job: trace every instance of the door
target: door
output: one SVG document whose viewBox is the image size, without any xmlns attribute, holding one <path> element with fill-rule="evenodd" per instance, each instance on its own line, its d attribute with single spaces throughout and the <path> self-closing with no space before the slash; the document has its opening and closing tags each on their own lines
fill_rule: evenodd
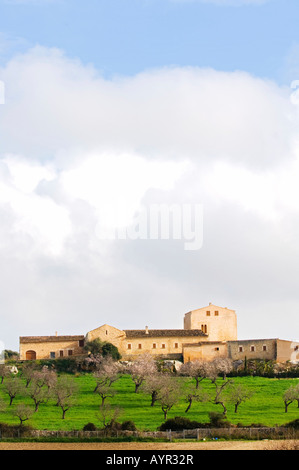
<svg viewBox="0 0 299 470">
<path fill-rule="evenodd" d="M 34 351 L 27 351 L 26 354 L 26 360 L 36 360 L 36 352 Z"/>
</svg>

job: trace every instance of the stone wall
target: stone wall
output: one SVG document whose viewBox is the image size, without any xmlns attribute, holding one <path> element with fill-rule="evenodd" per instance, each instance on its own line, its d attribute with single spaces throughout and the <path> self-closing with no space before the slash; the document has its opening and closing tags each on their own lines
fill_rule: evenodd
<svg viewBox="0 0 299 470">
<path fill-rule="evenodd" d="M 276 360 L 277 352 L 277 339 L 260 339 L 256 340 L 250 340 L 228 341 L 228 356 L 233 360 L 238 360 L 253 359 Z"/>
</svg>

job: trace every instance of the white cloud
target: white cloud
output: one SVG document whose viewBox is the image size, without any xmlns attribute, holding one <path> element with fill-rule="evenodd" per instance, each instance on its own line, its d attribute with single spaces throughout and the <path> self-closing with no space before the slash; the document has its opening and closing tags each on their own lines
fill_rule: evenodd
<svg viewBox="0 0 299 470">
<path fill-rule="evenodd" d="M 295 330 L 296 306 L 298 302 L 297 274 L 298 205 L 298 108 L 290 98 L 291 91 L 241 72 L 227 73 L 195 68 L 168 68 L 144 72 L 133 77 L 116 77 L 107 81 L 92 67 L 66 57 L 60 50 L 37 47 L 13 58 L 0 71 L 0 78 L 6 85 L 6 104 L 0 108 L 1 143 L 0 190 L 0 279 L 3 287 L 0 299 L 1 310 L 9 312 L 6 329 L 16 332 L 11 323 L 18 323 L 18 334 L 48 334 L 39 330 L 43 319 L 46 328 L 56 331 L 58 322 L 65 333 L 83 333 L 105 321 L 120 327 L 143 327 L 147 317 L 158 327 L 181 327 L 181 314 L 211 300 L 252 313 L 249 334 L 284 336 L 290 324 L 276 332 L 274 323 L 269 327 L 275 301 L 279 312 L 287 295 Z M 96 225 L 113 223 L 104 211 L 106 204 L 122 208 L 130 218 L 140 204 L 165 203 L 204 203 L 204 247 L 199 253 L 185 253 L 179 241 L 106 243 L 97 237 Z M 271 295 L 271 311 L 265 313 L 265 322 L 255 329 L 255 321 Z M 30 325 L 22 315 L 30 310 Z M 7 332 L 11 341 L 14 334 Z"/>
<path fill-rule="evenodd" d="M 23 237 L 25 235 L 29 236 L 31 240 L 29 252 L 24 252 L 25 257 L 35 252 L 40 250 L 47 255 L 58 255 L 61 251 L 63 242 L 70 233 L 70 224 L 67 211 L 49 198 L 42 197 L 34 192 L 39 182 L 43 180 L 51 180 L 54 176 L 51 170 L 35 162 L 25 161 L 19 157 L 13 156 L 7 156 L 1 160 L 2 172 L 2 177 L 0 180 L 0 207 L 10 208 L 13 215 L 12 223 L 8 233 L 2 233 L 3 236 L 2 243 L 10 244 L 10 236 L 19 234 Z M 14 243 L 17 241 L 14 236 Z"/>
<path fill-rule="evenodd" d="M 225 158 L 233 162 L 242 162 L 247 165 L 262 166 L 279 163 L 282 155 L 290 155 L 292 143 L 291 128 L 294 110 L 288 96 L 289 90 L 284 90 L 270 82 L 254 78 L 243 72 L 227 73 L 206 69 L 187 68 L 183 69 L 177 68 L 149 71 L 130 78 L 117 77 L 111 80 L 105 80 L 90 66 L 85 67 L 80 62 L 64 57 L 60 51 L 37 47 L 9 62 L 0 75 L 6 86 L 7 105 L 0 118 L 0 123 L 4 131 L 0 147 L 4 152 L 8 148 L 11 153 L 25 153 L 37 158 L 46 158 L 64 149 L 79 149 L 104 152 L 112 150 L 116 153 L 136 152 L 150 158 L 207 160 L 211 158 Z M 17 128 L 19 138 L 14 137 Z"/>
</svg>

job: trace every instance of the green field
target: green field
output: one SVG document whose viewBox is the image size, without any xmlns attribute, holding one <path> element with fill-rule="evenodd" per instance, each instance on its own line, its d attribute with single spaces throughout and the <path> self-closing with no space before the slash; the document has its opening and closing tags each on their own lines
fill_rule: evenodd
<svg viewBox="0 0 299 470">
<path fill-rule="evenodd" d="M 240 405 L 238 413 L 234 414 L 234 408 L 233 404 L 228 404 L 227 419 L 234 424 L 250 425 L 254 423 L 269 426 L 281 425 L 299 418 L 299 409 L 295 401 L 289 407 L 288 413 L 284 412 L 283 392 L 292 385 L 298 384 L 299 379 L 273 379 L 258 377 L 239 377 L 233 379 L 236 384 L 241 384 L 252 390 L 254 394 L 250 400 Z M 27 423 L 35 429 L 62 430 L 81 430 L 86 423 L 93 422 L 97 427 L 101 427 L 101 422 L 99 416 L 100 397 L 93 392 L 96 382 L 92 375 L 87 374 L 74 377 L 78 387 L 76 398 L 76 403 L 67 413 L 63 421 L 60 407 L 55 406 L 55 400 L 50 400 L 45 404 L 40 405 L 39 410 L 30 419 Z M 107 403 L 119 407 L 122 411 L 119 421 L 131 420 L 135 422 L 136 426 L 139 430 L 155 430 L 164 420 L 162 412 L 158 402 L 154 407 L 150 407 L 150 396 L 140 392 L 134 394 L 134 384 L 130 376 L 122 376 L 113 386 L 117 393 L 112 399 L 107 399 Z M 222 407 L 209 402 L 205 403 L 194 402 L 189 412 L 185 413 L 187 404 L 182 396 L 178 405 L 174 406 L 168 414 L 168 419 L 177 416 L 182 416 L 201 422 L 209 422 L 209 412 L 214 411 L 222 412 Z M 8 406 L 0 415 L 0 422 L 11 424 L 18 424 L 19 420 L 13 416 L 12 411 L 19 403 L 33 404 L 32 399 L 17 396 L 13 402 L 12 406 Z M 202 387 L 207 391 L 214 392 L 214 387 L 209 380 L 202 381 Z M 4 385 L 0 385 L 0 395 L 7 406 L 10 398 L 5 394 L 3 389 Z M 193 386 L 193 380 L 181 377 L 184 387 Z"/>
</svg>

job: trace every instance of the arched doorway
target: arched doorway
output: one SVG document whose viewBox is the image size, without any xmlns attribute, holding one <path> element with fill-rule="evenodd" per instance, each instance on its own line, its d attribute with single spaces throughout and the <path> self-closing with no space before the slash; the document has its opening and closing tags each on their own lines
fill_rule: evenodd
<svg viewBox="0 0 299 470">
<path fill-rule="evenodd" d="M 27 351 L 26 354 L 26 360 L 36 360 L 36 352 L 31 350 L 29 351 Z"/>
</svg>

